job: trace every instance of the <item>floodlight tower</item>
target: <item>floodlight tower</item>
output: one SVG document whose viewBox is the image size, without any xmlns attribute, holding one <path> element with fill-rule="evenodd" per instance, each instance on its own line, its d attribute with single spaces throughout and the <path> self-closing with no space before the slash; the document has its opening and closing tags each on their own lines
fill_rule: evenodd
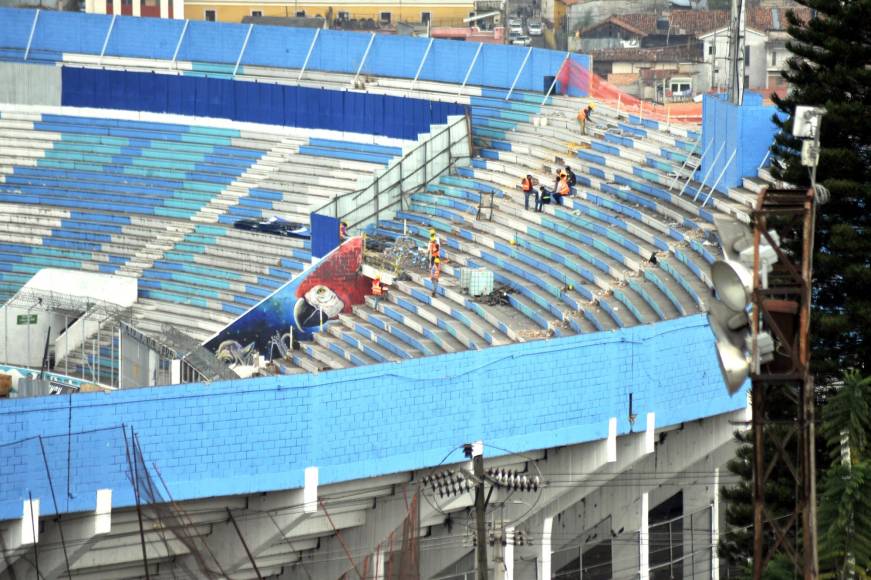
<svg viewBox="0 0 871 580">
<path fill-rule="evenodd" d="M 810 370 L 809 336 L 815 211 L 829 198 L 828 191 L 815 183 L 819 146 L 819 122 L 824 110 L 798 107 L 794 116 L 794 136 L 807 140 L 802 149 L 802 163 L 812 168 L 810 189 L 762 190 L 752 215 L 752 229 L 733 219 L 723 218 L 716 221 L 725 258 L 712 264 L 711 275 L 717 298 L 711 301 L 709 317 L 717 339 L 717 350 L 726 386 L 734 394 L 749 377 L 752 381 L 754 536 L 753 579 L 761 579 L 767 565 L 777 552 L 787 555 L 806 580 L 818 577 L 815 471 L 814 385 Z M 795 479 L 797 493 L 795 512 L 785 519 L 765 508 L 765 484 L 777 462 L 782 462 Z M 766 393 L 782 388 L 786 393 L 785 402 L 779 409 L 766 408 Z M 767 227 L 770 219 L 789 238 L 791 251 L 781 246 L 780 237 Z M 801 532 L 802 548 L 800 552 L 789 543 L 789 535 Z M 777 450 L 773 457 L 766 457 L 764 444 L 767 438 Z M 798 440 L 798 455 L 791 456 L 791 441 L 795 435 Z"/>
</svg>

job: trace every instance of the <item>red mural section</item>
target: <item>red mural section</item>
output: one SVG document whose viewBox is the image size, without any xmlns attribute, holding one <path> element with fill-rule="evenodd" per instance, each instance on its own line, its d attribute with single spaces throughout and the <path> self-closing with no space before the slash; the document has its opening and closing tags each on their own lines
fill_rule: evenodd
<svg viewBox="0 0 871 580">
<path fill-rule="evenodd" d="M 363 242 L 361 237 L 355 237 L 348 240 L 337 249 L 322 260 L 314 271 L 309 274 L 300 284 L 296 292 L 296 297 L 301 298 L 311 289 L 316 286 L 322 285 L 333 291 L 345 305 L 341 312 L 349 313 L 353 305 L 362 303 L 365 297 L 370 291 L 370 281 L 361 274 L 363 255 Z"/>
</svg>

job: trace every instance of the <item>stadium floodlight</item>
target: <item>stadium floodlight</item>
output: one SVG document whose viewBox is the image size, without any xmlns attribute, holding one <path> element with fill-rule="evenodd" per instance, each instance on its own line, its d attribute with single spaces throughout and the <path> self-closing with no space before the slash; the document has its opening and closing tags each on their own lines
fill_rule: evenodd
<svg viewBox="0 0 871 580">
<path fill-rule="evenodd" d="M 748 227 L 734 218 L 718 217 L 715 221 L 725 258 L 714 262 L 711 268 L 711 277 L 716 297 L 709 305 L 709 320 L 716 339 L 716 347 L 721 371 L 730 395 L 737 392 L 751 373 L 758 371 L 759 365 L 773 361 L 775 347 L 773 338 L 769 333 L 761 331 L 756 334 L 756 361 L 752 360 L 753 350 L 753 339 L 748 310 L 752 302 L 754 253 L 752 232 Z M 762 286 L 767 288 L 767 275 L 777 260 L 777 254 L 769 244 L 761 242 L 759 250 L 759 267 Z M 777 241 L 772 231 L 768 233 Z"/>
</svg>

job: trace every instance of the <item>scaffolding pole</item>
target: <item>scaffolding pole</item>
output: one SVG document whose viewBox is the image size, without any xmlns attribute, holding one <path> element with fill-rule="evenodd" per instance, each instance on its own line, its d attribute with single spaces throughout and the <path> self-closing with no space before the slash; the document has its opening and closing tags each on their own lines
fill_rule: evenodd
<svg viewBox="0 0 871 580">
<path fill-rule="evenodd" d="M 176 61 L 189 24 L 190 20 L 185 20 L 185 22 L 182 30 L 172 57 L 172 66 L 174 70 L 176 67 Z"/>
<path fill-rule="evenodd" d="M 483 43 L 479 43 L 478 47 L 472 60 L 467 70 L 462 84 L 457 94 L 457 97 L 461 95 L 466 85 L 474 67 L 477 61 L 483 46 Z"/>
<path fill-rule="evenodd" d="M 306 69 L 315 46 L 318 39 L 321 28 L 317 28 L 313 37 L 313 39 L 309 47 L 305 60 L 301 69 L 298 76 L 298 81 L 302 80 L 302 78 Z"/>
<path fill-rule="evenodd" d="M 254 24 L 250 24 L 248 29 L 242 46 L 233 70 L 233 77 L 235 78 L 248 43 L 253 29 Z"/>
<path fill-rule="evenodd" d="M 413 91 L 416 83 L 421 73 L 429 54 L 434 41 L 434 39 L 430 38 L 429 42 L 419 65 L 417 71 L 413 80 L 410 87 L 410 91 Z"/>
<path fill-rule="evenodd" d="M 357 81 L 360 74 L 366 61 L 370 51 L 375 39 L 376 34 L 372 32 L 368 43 L 364 53 L 356 71 L 355 75 L 352 82 L 352 86 L 356 86 Z"/>
<path fill-rule="evenodd" d="M 117 14 L 113 14 L 112 21 L 111 19 L 110 25 L 103 43 L 100 55 L 99 54 L 98 64 L 101 65 L 112 33 L 117 16 Z"/>
<path fill-rule="evenodd" d="M 517 83 L 522 73 L 533 50 L 531 46 L 527 52 L 517 73 L 507 95 L 504 100 L 506 101 L 510 100 L 510 98 Z"/>
<path fill-rule="evenodd" d="M 541 103 L 542 108 L 545 105 L 548 99 L 551 95 L 556 85 L 560 73 L 565 65 L 568 61 L 572 53 L 567 52 L 557 72 L 552 83 L 551 84 Z"/>
<path fill-rule="evenodd" d="M 28 40 L 24 56 L 24 60 L 27 61 L 34 36 L 41 10 L 42 9 L 37 9 L 35 13 L 34 18 Z"/>
</svg>

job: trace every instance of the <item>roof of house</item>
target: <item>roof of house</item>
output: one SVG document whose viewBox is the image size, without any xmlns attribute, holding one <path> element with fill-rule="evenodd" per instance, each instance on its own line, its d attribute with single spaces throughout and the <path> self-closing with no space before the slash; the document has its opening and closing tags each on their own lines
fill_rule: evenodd
<svg viewBox="0 0 871 580">
<path fill-rule="evenodd" d="M 588 51 L 594 62 L 638 62 L 661 63 L 700 62 L 702 57 L 698 44 L 692 45 L 681 44 L 654 48 L 612 48 Z"/>
<path fill-rule="evenodd" d="M 667 19 L 671 34 L 699 35 L 728 26 L 730 19 L 730 12 L 725 10 L 674 10 L 661 16 L 651 13 L 633 13 L 613 16 L 586 29 L 583 33 L 599 27 L 609 22 L 639 36 L 666 32 L 657 28 L 657 22 L 660 18 Z M 747 27 L 764 32 L 775 30 L 785 30 L 788 25 L 786 14 L 791 9 L 803 21 L 810 20 L 810 9 L 803 7 L 796 7 L 788 10 L 774 7 L 756 7 L 748 9 Z"/>
</svg>

